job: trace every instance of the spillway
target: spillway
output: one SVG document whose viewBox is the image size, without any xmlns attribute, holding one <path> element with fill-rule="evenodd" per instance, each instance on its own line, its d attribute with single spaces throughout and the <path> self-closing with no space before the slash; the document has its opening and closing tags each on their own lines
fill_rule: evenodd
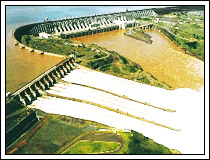
<svg viewBox="0 0 210 160">
<path fill-rule="evenodd" d="M 45 95 L 39 97 L 30 105 L 28 107 L 39 109 L 49 113 L 53 113 L 75 117 L 94 121 L 118 128 L 132 129 L 143 134 L 157 142 L 170 148 L 179 150 L 182 154 L 202 154 L 204 150 L 204 134 L 203 103 L 203 94 L 190 89 L 185 89 L 167 90 L 143 84 L 122 78 L 91 70 L 80 66 L 80 67 L 72 71 L 64 77 L 48 90 L 47 90 Z M 162 110 L 161 108 L 170 109 L 171 111 Z M 134 117 L 142 117 L 139 119 Z"/>
</svg>

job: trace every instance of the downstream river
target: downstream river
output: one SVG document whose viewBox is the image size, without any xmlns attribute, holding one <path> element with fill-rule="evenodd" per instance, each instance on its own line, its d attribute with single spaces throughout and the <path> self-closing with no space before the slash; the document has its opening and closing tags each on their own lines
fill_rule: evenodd
<svg viewBox="0 0 210 160">
<path fill-rule="evenodd" d="M 126 30 L 117 30 L 113 31 L 80 37 L 71 39 L 85 43 L 93 43 L 111 50 L 115 51 L 124 56 L 140 64 L 144 70 L 151 73 L 160 81 L 165 82 L 174 88 L 189 88 L 193 89 L 198 90 L 204 85 L 204 63 L 201 61 L 193 57 L 186 54 L 170 40 L 163 34 L 157 31 L 153 30 L 147 30 L 146 33 L 150 34 L 152 38 L 153 42 L 152 44 L 148 44 L 144 42 L 134 39 L 123 34 Z"/>
</svg>

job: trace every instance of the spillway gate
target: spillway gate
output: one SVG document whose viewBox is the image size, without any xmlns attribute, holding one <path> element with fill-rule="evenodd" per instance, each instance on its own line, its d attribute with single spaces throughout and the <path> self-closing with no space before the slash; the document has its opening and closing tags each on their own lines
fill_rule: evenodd
<svg viewBox="0 0 210 160">
<path fill-rule="evenodd" d="M 44 91 L 47 90 L 57 82 L 59 78 L 63 78 L 66 74 L 71 72 L 75 67 L 75 61 L 74 57 L 68 57 L 52 67 L 34 79 L 16 91 L 9 96 L 14 97 L 15 100 L 21 103 L 25 106 L 29 105 L 30 104 L 39 97 L 44 94 Z"/>
</svg>

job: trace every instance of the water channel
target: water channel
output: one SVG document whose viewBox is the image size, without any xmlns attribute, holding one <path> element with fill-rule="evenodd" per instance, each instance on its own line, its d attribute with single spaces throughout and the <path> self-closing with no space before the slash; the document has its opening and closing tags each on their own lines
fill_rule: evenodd
<svg viewBox="0 0 210 160">
<path fill-rule="evenodd" d="M 159 80 L 165 82 L 174 88 L 189 88 L 193 89 L 198 90 L 204 85 L 204 63 L 196 58 L 188 55 L 184 53 L 184 51 L 177 46 L 163 34 L 157 31 L 153 30 L 147 30 L 146 33 L 150 34 L 152 38 L 153 42 L 152 44 L 148 44 L 139 40 L 136 40 L 127 36 L 123 34 L 126 30 L 116 30 L 113 31 L 80 37 L 72 39 L 78 41 L 85 43 L 93 43 L 111 50 L 115 51 L 128 58 L 138 63 L 142 66 L 144 70 L 151 73 Z"/>
</svg>

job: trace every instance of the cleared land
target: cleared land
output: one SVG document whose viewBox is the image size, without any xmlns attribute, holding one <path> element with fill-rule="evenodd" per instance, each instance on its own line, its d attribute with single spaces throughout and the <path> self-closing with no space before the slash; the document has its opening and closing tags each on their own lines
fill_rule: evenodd
<svg viewBox="0 0 210 160">
<path fill-rule="evenodd" d="M 81 140 L 78 142 L 72 147 L 65 152 L 63 153 L 66 154 L 105 154 L 117 149 L 118 148 L 119 148 L 121 144 L 117 142 L 111 142 L 97 141 Z"/>
<path fill-rule="evenodd" d="M 135 154 L 142 154 L 146 148 L 142 147 L 132 148 L 133 147 L 128 148 L 128 147 L 133 136 L 139 135 L 143 138 L 139 139 L 142 143 L 147 143 L 145 140 L 148 140 L 148 138 L 138 134 L 140 133 L 133 134 L 133 131 L 129 132 L 124 132 L 114 128 L 110 128 L 109 126 L 101 124 L 96 122 L 67 116 L 57 115 L 51 114 L 48 119 L 44 118 L 43 126 L 34 132 L 34 131 L 39 125 L 39 124 L 33 128 L 25 135 L 20 138 L 7 152 L 10 154 L 67 154 L 129 154 L 135 151 Z M 149 139 L 153 143 L 148 143 L 147 149 L 151 152 L 163 154 L 171 154 L 171 152 L 166 152 L 163 150 L 170 150 L 165 147 L 154 142 L 153 140 Z M 157 145 L 163 149 L 160 153 L 160 149 L 154 149 L 153 144 Z M 40 111 L 39 115 L 46 115 L 46 113 Z M 104 131 L 98 131 L 101 127 Z"/>
<path fill-rule="evenodd" d="M 67 147 L 64 146 L 65 151 L 64 149 L 61 153 L 64 154 L 111 154 L 119 152 L 123 147 L 124 147 L 125 143 L 124 139 L 120 136 L 114 133 L 108 132 L 104 131 L 106 132 L 92 132 L 83 136 L 79 138 L 74 142 L 70 145 L 67 145 Z"/>
<path fill-rule="evenodd" d="M 91 123 L 88 123 L 84 120 L 79 119 L 71 117 L 69 117 L 58 115 L 54 115 L 50 117 L 50 119 L 30 138 L 32 139 L 28 140 L 27 144 L 15 152 L 14 154 L 52 154 L 54 153 L 61 147 L 66 143 L 70 141 L 75 137 L 85 132 L 90 131 L 97 129 L 97 125 L 95 126 L 91 125 Z"/>
</svg>

